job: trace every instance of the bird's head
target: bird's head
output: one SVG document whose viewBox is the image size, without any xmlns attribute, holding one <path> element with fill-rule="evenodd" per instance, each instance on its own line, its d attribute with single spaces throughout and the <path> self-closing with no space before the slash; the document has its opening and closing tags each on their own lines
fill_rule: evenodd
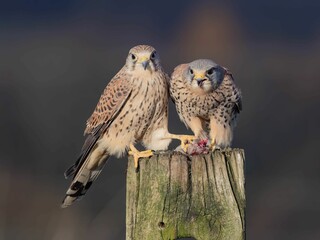
<svg viewBox="0 0 320 240">
<path fill-rule="evenodd" d="M 217 64 L 211 60 L 207 59 L 199 59 L 189 63 L 184 74 L 188 84 L 190 84 L 191 89 L 197 92 L 207 93 L 217 89 L 223 80 L 225 73 L 225 69 Z"/>
<path fill-rule="evenodd" d="M 127 67 L 132 71 L 146 71 L 153 72 L 157 71 L 160 67 L 160 59 L 158 54 L 155 49 L 151 46 L 145 45 L 138 45 L 130 49 L 126 62 Z"/>
</svg>

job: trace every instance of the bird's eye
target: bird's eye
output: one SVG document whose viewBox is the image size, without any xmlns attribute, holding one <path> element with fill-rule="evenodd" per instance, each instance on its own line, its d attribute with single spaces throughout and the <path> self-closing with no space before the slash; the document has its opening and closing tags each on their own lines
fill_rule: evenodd
<svg viewBox="0 0 320 240">
<path fill-rule="evenodd" d="M 212 68 L 208 70 L 207 73 L 209 75 L 213 74 L 214 70 L 214 68 Z"/>
<path fill-rule="evenodd" d="M 155 59 L 156 55 L 156 54 L 155 50 L 154 53 L 153 51 L 150 57 L 151 59 Z"/>
<path fill-rule="evenodd" d="M 133 54 L 131 54 L 131 58 L 132 60 L 136 60 L 136 56 Z"/>
<path fill-rule="evenodd" d="M 189 72 L 192 76 L 194 73 L 195 72 L 191 69 L 189 69 Z"/>
</svg>

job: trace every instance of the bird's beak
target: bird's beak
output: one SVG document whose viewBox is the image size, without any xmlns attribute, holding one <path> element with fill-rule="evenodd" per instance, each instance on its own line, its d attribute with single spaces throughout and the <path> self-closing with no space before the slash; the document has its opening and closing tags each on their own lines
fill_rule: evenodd
<svg viewBox="0 0 320 240">
<path fill-rule="evenodd" d="M 194 78 L 195 79 L 204 79 L 206 77 L 204 73 L 195 73 Z"/>
<path fill-rule="evenodd" d="M 149 58 L 145 56 L 144 56 L 139 59 L 139 63 L 141 63 L 144 69 L 145 70 L 146 70 L 149 64 Z"/>
<path fill-rule="evenodd" d="M 203 83 L 206 79 L 206 77 L 204 73 L 195 73 L 194 80 L 196 80 L 198 85 L 198 86 L 202 87 Z"/>
<path fill-rule="evenodd" d="M 201 87 L 203 86 L 203 82 L 207 79 L 196 79 L 198 86 Z"/>
<path fill-rule="evenodd" d="M 141 63 L 145 71 L 146 69 L 147 68 L 149 64 L 149 60 L 145 61 L 144 61 Z"/>
</svg>

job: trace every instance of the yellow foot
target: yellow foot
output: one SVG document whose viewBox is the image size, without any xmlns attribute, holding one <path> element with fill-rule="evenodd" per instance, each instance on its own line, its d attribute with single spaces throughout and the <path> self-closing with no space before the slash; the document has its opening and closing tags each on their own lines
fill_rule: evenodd
<svg viewBox="0 0 320 240">
<path fill-rule="evenodd" d="M 152 150 L 148 150 L 142 151 L 137 150 L 133 145 L 130 145 L 130 152 L 129 150 L 128 154 L 133 156 L 134 160 L 134 166 L 137 170 L 138 166 L 138 164 L 139 158 L 148 157 L 152 156 L 153 154 Z"/>
<path fill-rule="evenodd" d="M 220 147 L 216 145 L 215 141 L 213 141 L 210 145 L 210 149 L 213 153 L 215 150 L 220 150 L 221 148 Z"/>
<path fill-rule="evenodd" d="M 193 142 L 196 138 L 195 136 L 191 135 L 175 135 L 171 134 L 171 138 L 177 139 L 181 141 L 181 147 L 185 153 L 186 151 L 187 153 L 187 151 L 189 144 Z"/>
<path fill-rule="evenodd" d="M 214 144 L 210 144 L 210 149 L 212 152 L 215 151 L 215 150 L 217 146 L 213 143 Z"/>
<path fill-rule="evenodd" d="M 185 151 L 183 152 L 187 152 L 188 146 L 188 145 L 196 139 L 196 137 L 192 135 L 180 135 L 172 134 L 168 133 L 164 138 L 165 139 L 177 139 L 181 141 L 181 148 Z"/>
<path fill-rule="evenodd" d="M 193 142 L 196 138 L 195 136 L 189 135 L 179 135 L 180 138 L 179 139 L 181 142 L 181 147 L 186 153 L 187 151 L 189 144 Z"/>
</svg>

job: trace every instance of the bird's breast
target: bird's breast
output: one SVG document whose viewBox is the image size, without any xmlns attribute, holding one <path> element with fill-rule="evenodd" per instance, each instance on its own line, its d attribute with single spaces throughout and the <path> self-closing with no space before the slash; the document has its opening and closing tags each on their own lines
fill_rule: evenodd
<svg viewBox="0 0 320 240">
<path fill-rule="evenodd" d="M 160 114 L 160 112 L 166 107 L 168 95 L 167 97 L 167 92 L 166 85 L 161 82 L 159 78 L 151 79 L 140 79 L 138 78 L 134 80 L 133 90 L 131 94 L 125 105 L 114 122 L 110 127 L 109 132 L 115 132 L 115 136 L 120 136 L 126 134 L 133 135 L 135 139 L 140 139 L 152 123 L 153 119 Z"/>
</svg>

